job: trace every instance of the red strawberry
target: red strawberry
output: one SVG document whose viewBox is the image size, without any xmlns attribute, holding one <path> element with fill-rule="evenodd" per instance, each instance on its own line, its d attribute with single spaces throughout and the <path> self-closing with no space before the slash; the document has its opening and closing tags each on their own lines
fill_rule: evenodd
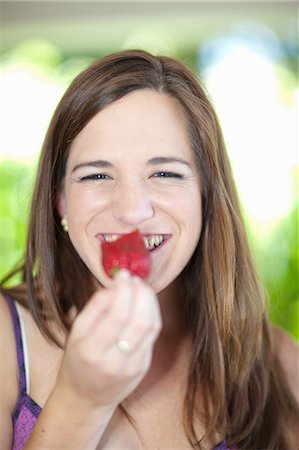
<svg viewBox="0 0 299 450">
<path fill-rule="evenodd" d="M 132 275 L 136 275 L 143 279 L 144 279 L 149 275 L 150 271 L 151 261 L 149 252 L 146 248 L 142 236 L 138 230 L 124 235 L 115 241 L 111 242 L 102 242 L 102 260 L 104 268 L 109 277 L 113 277 L 119 269 L 124 268 L 130 271 Z"/>
</svg>

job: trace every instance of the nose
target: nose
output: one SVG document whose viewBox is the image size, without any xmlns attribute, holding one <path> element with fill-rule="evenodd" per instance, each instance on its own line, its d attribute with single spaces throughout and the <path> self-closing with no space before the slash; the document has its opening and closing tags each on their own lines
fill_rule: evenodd
<svg viewBox="0 0 299 450">
<path fill-rule="evenodd" d="M 113 199 L 113 217 L 119 222 L 125 225 L 136 226 L 144 221 L 153 217 L 154 215 L 154 210 L 150 196 L 145 186 L 143 185 L 130 183 L 125 185 L 119 185 Z"/>
</svg>

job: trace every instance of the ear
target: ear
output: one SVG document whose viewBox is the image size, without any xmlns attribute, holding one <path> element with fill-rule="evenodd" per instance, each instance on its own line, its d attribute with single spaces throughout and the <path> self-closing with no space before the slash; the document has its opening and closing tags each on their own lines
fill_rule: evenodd
<svg viewBox="0 0 299 450">
<path fill-rule="evenodd" d="M 56 208 L 58 213 L 61 218 L 65 217 L 67 212 L 66 209 L 66 201 L 65 196 L 63 192 L 61 192 L 57 194 L 56 201 Z"/>
</svg>

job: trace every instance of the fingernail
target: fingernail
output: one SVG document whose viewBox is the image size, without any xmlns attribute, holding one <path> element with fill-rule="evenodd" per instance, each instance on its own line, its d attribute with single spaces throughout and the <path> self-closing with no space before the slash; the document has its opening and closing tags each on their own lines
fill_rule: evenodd
<svg viewBox="0 0 299 450">
<path fill-rule="evenodd" d="M 119 271 L 116 276 L 119 279 L 124 280 L 128 280 L 130 278 L 130 274 L 128 270 L 124 269 L 123 269 L 119 270 Z"/>
</svg>

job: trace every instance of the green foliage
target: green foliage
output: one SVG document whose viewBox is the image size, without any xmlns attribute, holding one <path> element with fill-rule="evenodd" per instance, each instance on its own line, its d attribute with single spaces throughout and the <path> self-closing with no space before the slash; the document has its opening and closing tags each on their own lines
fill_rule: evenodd
<svg viewBox="0 0 299 450">
<path fill-rule="evenodd" d="M 34 172 L 33 164 L 24 163 L 15 161 L 4 160 L 0 164 L 1 193 L 0 200 L 0 276 L 1 278 L 17 264 L 23 255 L 25 247 L 29 209 L 29 205 L 32 191 L 32 187 Z"/>
<path fill-rule="evenodd" d="M 257 259 L 258 265 L 264 285 L 268 294 L 269 302 L 269 313 L 272 320 L 277 324 L 288 331 L 299 341 L 299 283 L 298 279 L 299 257 L 298 226 L 298 218 L 299 206 L 297 202 L 286 217 L 282 219 L 264 242 L 260 242 L 257 248 L 258 259 Z"/>
</svg>

